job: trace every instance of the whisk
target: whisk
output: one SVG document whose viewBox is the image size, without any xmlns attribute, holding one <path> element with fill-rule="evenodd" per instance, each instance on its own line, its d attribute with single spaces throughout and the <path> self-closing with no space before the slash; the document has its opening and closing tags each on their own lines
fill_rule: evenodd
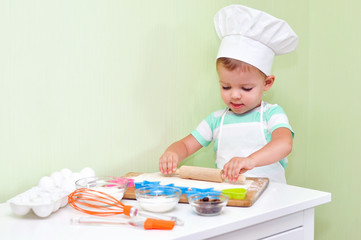
<svg viewBox="0 0 361 240">
<path fill-rule="evenodd" d="M 140 216 L 171 221 L 174 221 L 176 225 L 183 225 L 183 221 L 174 216 L 170 216 L 146 213 L 138 210 L 138 209 L 130 205 L 124 205 L 123 203 L 112 196 L 106 193 L 91 189 L 87 188 L 80 188 L 72 192 L 68 197 L 68 204 L 72 207 L 77 210 L 91 215 L 100 216 L 111 216 L 121 214 L 131 217 Z"/>
</svg>

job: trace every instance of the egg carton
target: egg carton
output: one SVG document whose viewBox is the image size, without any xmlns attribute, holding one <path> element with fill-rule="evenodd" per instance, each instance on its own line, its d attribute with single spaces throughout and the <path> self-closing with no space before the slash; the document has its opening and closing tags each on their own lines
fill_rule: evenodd
<svg viewBox="0 0 361 240">
<path fill-rule="evenodd" d="M 67 196 L 76 189 L 75 183 L 78 179 L 95 176 L 95 173 L 93 169 L 86 167 L 79 172 L 73 172 L 68 169 L 63 169 L 60 171 L 55 172 L 49 176 L 45 176 L 40 179 L 38 185 L 8 200 L 8 202 L 14 214 L 21 216 L 28 214 L 31 210 L 38 216 L 43 218 L 47 217 L 61 208 L 67 205 Z"/>
</svg>

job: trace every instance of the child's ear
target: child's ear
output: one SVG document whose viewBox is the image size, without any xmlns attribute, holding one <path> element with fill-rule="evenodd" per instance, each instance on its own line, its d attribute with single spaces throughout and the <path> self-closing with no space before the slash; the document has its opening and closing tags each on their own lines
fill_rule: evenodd
<svg viewBox="0 0 361 240">
<path fill-rule="evenodd" d="M 273 84 L 275 80 L 275 76 L 273 75 L 269 75 L 265 80 L 265 87 L 264 91 L 266 91 L 270 89 Z"/>
</svg>

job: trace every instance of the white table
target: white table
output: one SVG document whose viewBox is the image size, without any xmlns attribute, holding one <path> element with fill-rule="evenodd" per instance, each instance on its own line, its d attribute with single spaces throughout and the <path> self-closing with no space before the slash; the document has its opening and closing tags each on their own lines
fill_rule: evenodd
<svg viewBox="0 0 361 240">
<path fill-rule="evenodd" d="M 177 226 L 172 230 L 145 230 L 141 228 L 125 225 L 75 225 L 70 223 L 70 218 L 86 215 L 67 206 L 58 210 L 47 218 L 39 218 L 32 213 L 22 217 L 14 215 L 7 203 L 0 204 L 0 239 L 4 240 L 13 239 L 19 240 L 24 239 L 51 240 L 60 239 L 84 239 L 88 240 L 97 239 L 154 239 L 158 240 L 165 239 L 203 239 L 207 238 L 218 239 L 293 239 L 314 239 L 314 207 L 331 201 L 331 193 L 323 192 L 289 185 L 274 183 L 270 183 L 267 189 L 252 207 L 245 208 L 239 207 L 226 207 L 221 215 L 212 217 L 203 217 L 193 213 L 189 204 L 179 204 L 175 209 L 166 215 L 174 215 L 184 220 L 185 226 Z M 133 200 L 125 200 L 125 204 L 137 206 L 137 202 Z"/>
</svg>

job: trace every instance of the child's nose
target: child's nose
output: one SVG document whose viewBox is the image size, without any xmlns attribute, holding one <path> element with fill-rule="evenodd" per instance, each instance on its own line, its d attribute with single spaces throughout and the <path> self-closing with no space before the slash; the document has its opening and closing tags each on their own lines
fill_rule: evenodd
<svg viewBox="0 0 361 240">
<path fill-rule="evenodd" d="M 233 91 L 232 89 L 231 97 L 234 99 L 240 99 L 241 97 L 241 93 L 238 89 L 234 89 Z"/>
</svg>

